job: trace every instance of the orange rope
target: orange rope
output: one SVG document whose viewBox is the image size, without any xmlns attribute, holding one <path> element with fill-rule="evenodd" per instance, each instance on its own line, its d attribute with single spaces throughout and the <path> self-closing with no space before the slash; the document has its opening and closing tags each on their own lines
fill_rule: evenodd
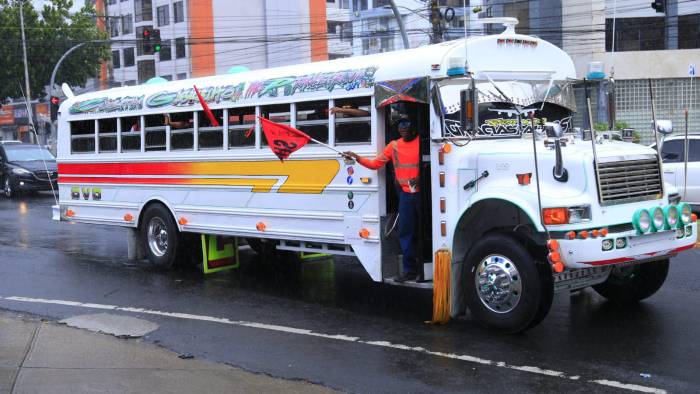
<svg viewBox="0 0 700 394">
<path fill-rule="evenodd" d="M 435 253 L 433 283 L 434 283 L 433 294 L 433 313 L 432 320 L 428 323 L 435 324 L 444 324 L 448 322 L 450 318 L 450 295 L 451 273 L 451 253 L 447 248 L 442 248 Z"/>
</svg>

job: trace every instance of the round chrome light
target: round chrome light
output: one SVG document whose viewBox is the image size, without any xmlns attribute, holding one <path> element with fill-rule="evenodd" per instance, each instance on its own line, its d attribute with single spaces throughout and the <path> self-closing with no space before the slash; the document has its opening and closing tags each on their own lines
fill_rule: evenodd
<svg viewBox="0 0 700 394">
<path fill-rule="evenodd" d="M 649 231 L 651 227 L 651 215 L 648 210 L 641 208 L 634 213 L 633 218 L 633 225 L 639 233 L 645 233 Z"/>
<path fill-rule="evenodd" d="M 655 231 L 662 230 L 664 226 L 665 220 L 664 214 L 663 210 L 659 207 L 656 207 L 651 209 L 652 215 L 652 231 Z"/>
<path fill-rule="evenodd" d="M 679 205 L 680 213 L 680 217 L 683 225 L 684 224 L 689 224 L 691 221 L 692 210 L 690 205 L 686 203 L 682 203 Z"/>
<path fill-rule="evenodd" d="M 622 238 L 617 238 L 615 242 L 616 248 L 619 249 L 625 248 L 627 244 L 626 238 L 620 237 Z"/>
<path fill-rule="evenodd" d="M 678 223 L 679 216 L 679 212 L 677 207 L 673 205 L 669 205 L 664 208 L 665 224 L 665 229 L 671 229 L 676 227 Z"/>
</svg>

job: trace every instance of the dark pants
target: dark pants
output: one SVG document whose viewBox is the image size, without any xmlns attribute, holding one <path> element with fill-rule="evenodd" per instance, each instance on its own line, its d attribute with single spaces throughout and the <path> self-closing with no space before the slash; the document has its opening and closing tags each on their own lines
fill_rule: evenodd
<svg viewBox="0 0 700 394">
<path fill-rule="evenodd" d="M 403 255 L 402 265 L 404 274 L 418 274 L 418 265 L 416 259 L 416 243 L 415 236 L 418 223 L 419 203 L 420 199 L 418 193 L 407 193 L 400 189 L 399 194 L 399 212 L 398 235 Z"/>
</svg>

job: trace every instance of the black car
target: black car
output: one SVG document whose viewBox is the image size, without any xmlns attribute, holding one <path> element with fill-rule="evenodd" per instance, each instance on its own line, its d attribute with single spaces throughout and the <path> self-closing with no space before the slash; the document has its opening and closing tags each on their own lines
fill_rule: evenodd
<svg viewBox="0 0 700 394">
<path fill-rule="evenodd" d="M 33 192 L 47 190 L 51 190 L 51 183 L 57 189 L 58 172 L 55 157 L 46 149 L 37 145 L 12 142 L 0 142 L 0 183 L 3 188 L 3 194 L 9 199 L 19 192 Z"/>
</svg>

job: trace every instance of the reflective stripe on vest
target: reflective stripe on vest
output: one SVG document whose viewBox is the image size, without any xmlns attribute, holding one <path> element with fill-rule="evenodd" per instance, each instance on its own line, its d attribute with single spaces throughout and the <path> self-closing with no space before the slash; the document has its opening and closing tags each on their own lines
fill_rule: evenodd
<svg viewBox="0 0 700 394">
<path fill-rule="evenodd" d="M 404 160 L 400 160 L 398 145 L 398 141 L 392 141 L 392 159 L 394 166 L 396 179 L 397 181 L 405 192 L 413 193 L 418 191 L 419 165 L 418 160 L 419 156 L 417 138 L 415 145 L 408 145 L 412 148 L 415 146 L 415 151 L 403 152 Z M 404 145 L 410 144 L 409 142 Z"/>
</svg>

